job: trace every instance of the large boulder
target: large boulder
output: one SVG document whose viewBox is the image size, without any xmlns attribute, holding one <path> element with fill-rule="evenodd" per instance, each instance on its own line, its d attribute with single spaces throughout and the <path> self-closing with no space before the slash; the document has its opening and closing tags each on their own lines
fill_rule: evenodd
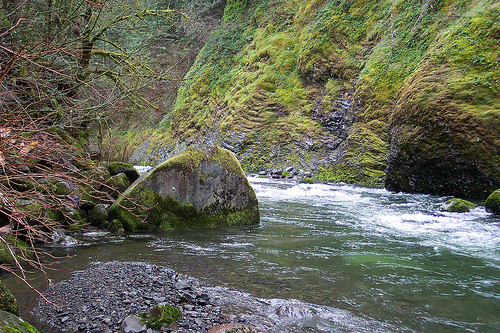
<svg viewBox="0 0 500 333">
<path fill-rule="evenodd" d="M 211 228 L 216 227 L 259 223 L 260 218 L 256 194 L 250 185 L 236 157 L 229 151 L 219 147 L 208 147 L 196 149 L 189 149 L 169 159 L 145 175 L 129 188 L 110 209 L 109 219 L 119 219 L 126 231 L 183 229 L 188 228 Z M 143 217 L 145 222 L 141 221 L 139 217 Z"/>
</svg>

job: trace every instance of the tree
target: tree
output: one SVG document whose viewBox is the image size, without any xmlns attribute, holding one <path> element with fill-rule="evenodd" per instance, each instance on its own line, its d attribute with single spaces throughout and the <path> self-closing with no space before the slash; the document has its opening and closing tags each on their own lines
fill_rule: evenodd
<svg viewBox="0 0 500 333">
<path fill-rule="evenodd" d="M 40 241 L 50 242 L 56 229 L 72 225 L 78 221 L 78 208 L 83 197 L 110 200 L 100 190 L 104 180 L 94 177 L 95 171 L 81 172 L 92 164 L 84 150 L 89 124 L 100 122 L 106 115 L 117 111 L 117 106 L 126 103 L 136 108 L 154 108 L 152 102 L 141 96 L 141 90 L 151 82 L 168 79 L 168 73 L 150 62 L 146 49 L 151 36 L 148 26 L 160 24 L 165 27 L 176 24 L 184 16 L 175 10 L 154 8 L 145 1 L 123 0 L 32 0 L 4 0 L 0 9 L 0 244 L 12 258 L 12 265 L 1 264 L 0 268 L 16 274 L 25 281 L 23 262 L 43 271 L 45 267 L 41 262 L 35 244 Z M 79 195 L 75 197 L 73 187 L 78 187 Z M 15 272 L 14 267 L 21 269 L 19 274 Z"/>
</svg>

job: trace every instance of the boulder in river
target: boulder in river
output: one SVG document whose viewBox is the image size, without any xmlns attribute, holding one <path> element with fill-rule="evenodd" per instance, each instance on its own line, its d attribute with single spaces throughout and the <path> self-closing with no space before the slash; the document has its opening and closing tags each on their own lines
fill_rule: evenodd
<svg viewBox="0 0 500 333">
<path fill-rule="evenodd" d="M 257 196 L 249 183 L 236 157 L 228 150 L 218 147 L 207 147 L 195 149 L 189 149 L 167 160 L 145 175 L 130 187 L 110 209 L 110 218 L 120 220 L 127 231 L 165 230 L 174 229 L 205 228 L 259 223 L 260 219 Z M 145 223 L 138 217 L 143 217 Z"/>
<path fill-rule="evenodd" d="M 499 214 L 500 214 L 500 188 L 489 195 L 485 202 L 485 207 L 487 211 L 492 213 Z"/>
<path fill-rule="evenodd" d="M 468 212 L 472 209 L 476 208 L 477 206 L 476 204 L 466 200 L 458 198 L 453 198 L 451 199 L 446 201 L 440 208 L 441 211 L 454 212 Z"/>
</svg>

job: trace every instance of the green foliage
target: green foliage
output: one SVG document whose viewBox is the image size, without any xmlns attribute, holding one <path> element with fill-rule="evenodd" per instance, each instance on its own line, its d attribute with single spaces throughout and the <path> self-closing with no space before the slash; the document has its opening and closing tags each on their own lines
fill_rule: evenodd
<svg viewBox="0 0 500 333">
<path fill-rule="evenodd" d="M 181 318 L 182 315 L 179 309 L 167 304 L 163 306 L 159 305 L 155 305 L 153 309 L 148 313 L 140 313 L 139 315 L 146 326 L 156 330 L 160 330 L 164 326 L 168 326 L 174 322 Z"/>
<path fill-rule="evenodd" d="M 299 182 L 301 183 L 308 184 L 313 184 L 314 182 L 314 180 L 310 177 L 306 177 L 302 178 Z"/>
<path fill-rule="evenodd" d="M 478 113 L 489 123 L 497 125 L 498 95 L 498 5 L 485 1 L 474 2 L 466 0 L 448 1 L 324 1 L 311 0 L 298 2 L 290 0 L 279 2 L 230 1 L 226 7 L 223 25 L 206 45 L 186 79 L 187 85 L 180 91 L 173 114 L 169 121 L 175 139 L 197 138 L 205 130 L 218 131 L 223 137 L 236 133 L 246 134 L 241 151 L 243 168 L 253 171 L 277 164 L 282 160 L 296 161 L 296 148 L 292 144 L 306 137 L 319 141 L 326 137 L 335 138 L 335 134 L 326 130 L 321 122 L 311 116 L 318 112 L 327 115 L 335 106 L 336 101 L 347 93 L 351 101 L 358 103 L 353 121 L 356 125 L 346 133 L 347 137 L 339 147 L 338 159 L 334 165 L 323 165 L 319 174 L 320 179 L 358 183 L 373 186 L 384 185 L 391 115 L 396 104 L 414 101 L 414 96 L 404 95 L 410 82 L 426 71 L 435 72 L 436 84 L 429 79 L 418 100 L 426 104 L 430 100 L 460 107 L 463 111 Z M 304 154 L 296 163 L 318 158 L 313 150 Z M 271 160 L 267 157 L 275 150 L 278 145 L 282 153 Z M 442 77 L 448 90 L 435 89 Z M 443 77 L 439 65 L 449 67 Z"/>
</svg>

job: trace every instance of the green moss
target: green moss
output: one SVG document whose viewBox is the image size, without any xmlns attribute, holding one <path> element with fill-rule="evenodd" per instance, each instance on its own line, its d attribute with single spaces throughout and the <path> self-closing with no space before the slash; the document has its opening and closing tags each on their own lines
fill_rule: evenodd
<svg viewBox="0 0 500 333">
<path fill-rule="evenodd" d="M 0 332 L 5 333 L 38 333 L 38 331 L 31 325 L 25 321 L 13 314 L 0 310 Z"/>
<path fill-rule="evenodd" d="M 117 219 L 115 219 L 111 221 L 107 227 L 107 230 L 114 233 L 121 233 L 125 230 L 123 225 L 121 221 Z"/>
<path fill-rule="evenodd" d="M 23 241 L 11 235 L 7 234 L 3 234 L 2 237 L 9 245 L 11 250 L 13 251 L 17 259 L 21 264 L 24 263 L 25 258 L 31 258 L 31 254 L 29 251 L 27 244 Z M 4 263 L 7 264 L 15 264 L 15 260 L 12 256 L 11 253 L 7 247 L 7 245 L 0 241 L 0 264 Z"/>
<path fill-rule="evenodd" d="M 11 313 L 17 316 L 19 316 L 20 312 L 19 311 L 19 306 L 17 300 L 3 284 L 1 280 L 0 281 L 0 310 L 6 311 Z"/>
<path fill-rule="evenodd" d="M 147 327 L 152 329 L 159 330 L 164 326 L 169 326 L 174 322 L 181 318 L 182 314 L 181 314 L 180 310 L 170 305 L 166 305 L 162 306 L 156 304 L 149 313 L 140 313 L 139 315 L 144 323 Z"/>
<path fill-rule="evenodd" d="M 447 200 L 440 208 L 441 211 L 456 212 L 468 212 L 472 209 L 476 208 L 477 206 L 476 204 L 469 201 L 457 198 L 452 198 L 454 199 Z"/>
<path fill-rule="evenodd" d="M 313 184 L 314 182 L 314 180 L 310 177 L 306 177 L 302 178 L 299 182 L 301 183 L 308 184 Z"/>
<path fill-rule="evenodd" d="M 225 226 L 240 225 L 253 223 L 258 220 L 259 212 L 249 208 L 239 211 L 235 209 L 219 209 L 215 206 L 207 208 L 207 211 L 199 212 L 190 204 L 184 205 L 170 197 L 163 198 L 155 192 L 138 184 L 126 193 L 126 197 L 120 198 L 111 208 L 109 213 L 110 219 L 117 219 L 123 224 L 123 228 L 127 231 L 170 230 L 177 229 L 211 228 Z M 257 198 L 252 198 L 255 202 Z"/>
<path fill-rule="evenodd" d="M 199 168 L 199 167 L 202 162 L 215 161 L 225 169 L 235 174 L 244 174 L 239 162 L 231 152 L 220 147 L 214 147 L 216 148 L 196 149 L 187 149 L 180 154 L 174 156 L 161 164 L 157 168 L 158 172 L 164 169 L 173 169 L 181 171 L 186 174 L 190 173 Z M 148 177 L 152 177 L 151 173 Z"/>
<path fill-rule="evenodd" d="M 485 207 L 488 212 L 491 212 L 496 214 L 500 214 L 500 188 L 489 195 L 485 202 Z"/>
</svg>

